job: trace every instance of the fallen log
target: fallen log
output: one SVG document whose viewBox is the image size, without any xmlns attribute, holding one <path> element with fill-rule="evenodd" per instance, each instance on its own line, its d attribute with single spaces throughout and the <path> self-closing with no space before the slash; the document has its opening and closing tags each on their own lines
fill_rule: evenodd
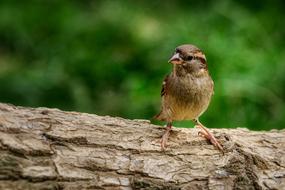
<svg viewBox="0 0 285 190">
<path fill-rule="evenodd" d="M 167 149 L 161 152 L 159 140 L 165 128 L 151 124 L 148 120 L 130 120 L 121 118 L 74 112 L 68 112 L 55 109 L 18 107 L 6 104 L 0 104 L 0 189 L 118 189 L 126 190 L 131 189 L 285 189 L 285 130 L 276 130 L 255 132 L 243 128 L 231 129 L 211 129 L 214 134 L 224 147 L 225 153 L 221 153 L 205 140 L 197 135 L 197 129 L 187 129 L 177 128 L 171 133 Z"/>
</svg>

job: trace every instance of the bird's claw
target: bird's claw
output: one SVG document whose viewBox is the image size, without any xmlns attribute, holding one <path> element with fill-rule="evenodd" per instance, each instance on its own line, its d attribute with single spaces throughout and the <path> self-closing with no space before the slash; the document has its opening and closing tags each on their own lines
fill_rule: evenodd
<svg viewBox="0 0 285 190">
<path fill-rule="evenodd" d="M 162 151 L 163 150 L 164 151 L 166 147 L 166 140 L 162 137 L 160 141 Z"/>
<path fill-rule="evenodd" d="M 166 148 L 166 144 L 168 140 L 169 134 L 170 136 L 171 126 L 167 126 L 166 129 L 166 130 L 163 135 L 160 141 L 161 145 L 161 149 L 164 151 Z"/>
<path fill-rule="evenodd" d="M 167 132 L 166 130 L 162 137 L 160 141 L 161 145 L 161 149 L 164 150 L 166 149 L 166 144 L 170 133 L 167 129 Z"/>
<path fill-rule="evenodd" d="M 198 127 L 202 130 L 198 132 L 198 135 L 205 138 L 209 141 L 212 143 L 210 144 L 212 144 L 221 151 L 223 152 L 223 149 L 221 145 L 211 132 L 209 131 L 205 128 L 199 125 L 196 126 Z"/>
</svg>

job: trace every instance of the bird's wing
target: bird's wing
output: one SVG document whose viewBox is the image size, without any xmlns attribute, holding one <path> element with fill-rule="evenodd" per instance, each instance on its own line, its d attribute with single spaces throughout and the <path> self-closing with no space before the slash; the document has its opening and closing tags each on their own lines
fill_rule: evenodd
<svg viewBox="0 0 285 190">
<path fill-rule="evenodd" d="M 161 97 L 162 97 L 166 94 L 167 84 L 167 83 L 169 76 L 168 74 L 164 79 L 162 85 L 161 93 Z"/>
<path fill-rule="evenodd" d="M 159 114 L 155 115 L 154 118 L 158 120 L 165 121 L 166 119 L 165 114 L 163 114 L 164 100 L 165 96 L 167 92 L 167 87 L 168 89 L 167 84 L 168 86 L 169 75 L 167 75 L 164 79 L 162 85 L 161 91 L 162 105 L 161 112 L 160 110 Z"/>
</svg>

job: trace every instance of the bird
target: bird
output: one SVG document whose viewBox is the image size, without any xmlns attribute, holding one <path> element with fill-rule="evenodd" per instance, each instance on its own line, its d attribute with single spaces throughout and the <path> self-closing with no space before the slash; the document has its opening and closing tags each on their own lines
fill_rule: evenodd
<svg viewBox="0 0 285 190">
<path fill-rule="evenodd" d="M 172 125 L 173 121 L 190 120 L 194 122 L 196 128 L 200 128 L 199 135 L 205 138 L 219 150 L 223 151 L 223 148 L 214 136 L 199 120 L 199 118 L 207 109 L 214 93 L 214 83 L 209 73 L 205 53 L 193 44 L 184 44 L 175 48 L 175 50 L 172 56 L 168 62 L 172 64 L 172 72 L 165 77 L 162 84 L 161 95 L 161 110 L 154 118 L 158 120 L 167 122 L 165 130 L 160 141 L 162 150 L 165 150 L 168 138 L 172 129 Z"/>
</svg>

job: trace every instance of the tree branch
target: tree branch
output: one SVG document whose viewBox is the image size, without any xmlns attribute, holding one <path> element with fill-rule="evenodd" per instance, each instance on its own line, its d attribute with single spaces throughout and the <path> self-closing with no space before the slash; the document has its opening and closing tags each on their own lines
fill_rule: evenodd
<svg viewBox="0 0 285 190">
<path fill-rule="evenodd" d="M 273 189 L 285 189 L 285 131 L 274 130 L 266 132 L 256 132 L 245 129 L 213 129 L 214 134 L 223 145 L 226 151 L 224 155 L 204 139 L 197 135 L 197 129 L 174 129 L 171 134 L 167 149 L 162 153 L 159 141 L 165 128 L 150 124 L 148 120 L 129 120 L 121 118 L 74 112 L 67 112 L 56 109 L 40 108 L 27 108 L 4 104 L 0 104 L 0 189 L 127 189 Z"/>
</svg>

